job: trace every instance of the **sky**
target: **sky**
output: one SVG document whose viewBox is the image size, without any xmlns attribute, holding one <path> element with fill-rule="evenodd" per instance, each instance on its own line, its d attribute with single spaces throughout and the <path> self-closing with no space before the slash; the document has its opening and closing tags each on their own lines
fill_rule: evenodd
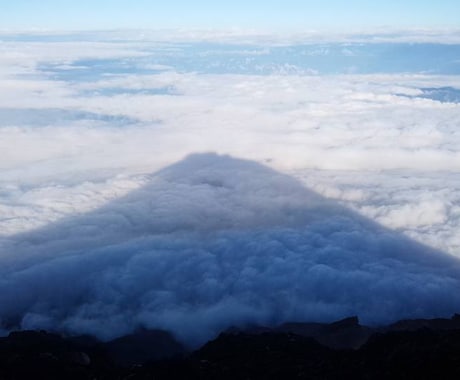
<svg viewBox="0 0 460 380">
<path fill-rule="evenodd" d="M 160 1 L 138 0 L 134 1 L 122 0 L 14 0 L 0 0 L 0 29 L 68 29 L 159 28 L 231 28 L 256 29 L 276 31 L 307 30 L 353 30 L 383 28 L 405 29 L 410 28 L 460 28 L 460 3 L 456 0 L 404 0 L 373 1 L 365 0 L 328 0 L 322 1 L 300 0 L 244 0 L 220 1 L 200 0 L 194 1 L 182 0 Z"/>
</svg>

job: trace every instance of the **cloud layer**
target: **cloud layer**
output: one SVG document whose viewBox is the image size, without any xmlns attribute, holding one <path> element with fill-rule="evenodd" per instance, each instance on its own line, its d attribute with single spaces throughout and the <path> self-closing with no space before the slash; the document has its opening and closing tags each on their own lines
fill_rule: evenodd
<svg viewBox="0 0 460 380">
<path fill-rule="evenodd" d="M 179 43 L 112 37 L 94 43 L 95 36 L 44 39 L 4 36 L 0 66 L 0 274 L 0 324 L 5 331 L 15 327 L 56 329 L 73 333 L 93 333 L 107 339 L 130 331 L 139 325 L 171 329 L 183 340 L 195 345 L 234 323 L 275 323 L 288 320 L 330 320 L 358 313 L 365 323 L 381 323 L 404 317 L 448 315 L 460 311 L 458 262 L 441 252 L 460 257 L 460 164 L 459 105 L 456 98 L 460 83 L 458 76 L 429 75 L 407 61 L 404 74 L 316 75 L 305 63 L 335 58 L 344 68 L 350 58 L 350 46 L 317 44 L 288 46 L 266 42 L 258 45 Z M 442 46 L 444 61 L 454 66 L 458 47 Z M 379 46 L 356 45 L 362 65 L 366 51 L 374 58 Z M 292 57 L 307 56 L 301 71 L 285 57 Z M 190 155 L 197 152 L 214 152 L 218 154 Z"/>
</svg>

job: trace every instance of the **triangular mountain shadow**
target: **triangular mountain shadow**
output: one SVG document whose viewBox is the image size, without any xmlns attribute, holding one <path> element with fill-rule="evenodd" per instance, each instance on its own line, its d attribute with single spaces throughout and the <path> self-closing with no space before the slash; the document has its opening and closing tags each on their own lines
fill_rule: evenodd
<svg viewBox="0 0 460 380">
<path fill-rule="evenodd" d="M 146 185 L 89 213 L 67 218 L 33 231 L 12 236 L 1 255 L 0 306 L 0 322 L 4 329 L 21 328 L 40 328 L 72 333 L 90 333 L 106 339 L 129 333 L 140 326 L 170 330 L 182 340 L 192 345 L 201 343 L 231 325 L 260 324 L 271 325 L 288 321 L 332 321 L 351 315 L 359 315 L 362 321 L 369 324 L 387 323 L 403 318 L 449 316 L 460 309 L 460 263 L 456 258 L 414 241 L 306 188 L 297 180 L 254 162 L 209 153 L 191 155 L 180 162 L 152 174 Z"/>
</svg>

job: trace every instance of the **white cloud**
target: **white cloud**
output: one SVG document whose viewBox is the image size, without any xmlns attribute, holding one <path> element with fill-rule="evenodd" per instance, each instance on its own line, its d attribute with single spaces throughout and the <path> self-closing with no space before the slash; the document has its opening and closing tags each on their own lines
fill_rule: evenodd
<svg viewBox="0 0 460 380">
<path fill-rule="evenodd" d="M 398 29 L 386 27 L 351 31 L 347 33 L 329 32 L 309 29 L 295 33 L 281 32 L 271 33 L 265 30 L 243 29 L 244 28 L 220 29 L 213 28 L 201 29 L 183 28 L 179 29 L 129 30 L 121 30 L 74 32 L 53 30 L 16 31 L 0 30 L 0 35 L 7 37 L 29 37 L 33 35 L 37 40 L 44 39 L 60 39 L 74 41 L 88 40 L 93 41 L 120 42 L 119 41 L 143 43 L 170 43 L 211 42 L 247 45 L 276 46 L 292 44 L 313 43 L 342 42 L 346 44 L 353 43 L 385 42 L 396 43 L 433 43 L 456 44 L 460 43 L 460 30 L 456 28 L 422 29 L 423 28 Z"/>
<path fill-rule="evenodd" d="M 444 202 L 440 200 L 436 200 L 434 201 L 422 201 L 416 204 L 408 204 L 392 209 L 386 209 L 384 216 L 379 218 L 379 221 L 394 228 L 429 226 L 431 225 L 445 223 L 447 220 L 447 208 Z"/>
<path fill-rule="evenodd" d="M 378 323 L 404 317 L 445 315 L 460 310 L 458 262 L 444 257 L 439 250 L 460 257 L 460 176 L 459 104 L 416 98 L 424 87 L 460 86 L 460 79 L 454 76 L 400 75 L 215 75 L 181 71 L 144 61 L 138 67 L 153 67 L 161 72 L 102 74 L 88 81 L 71 75 L 57 80 L 40 70 L 39 63 L 56 63 L 58 71 L 75 71 L 72 63 L 84 58 L 140 59 L 149 43 L 110 43 L 3 43 L 2 47 L 13 49 L 9 56 L 0 59 L 0 117 L 0 328 L 5 331 L 14 325 L 93 333 L 106 337 L 122 334 L 140 324 L 171 329 L 186 341 L 199 342 L 225 327 L 244 322 L 273 323 L 288 320 L 329 320 L 358 313 L 365 323 Z M 170 167 L 191 153 L 214 152 L 251 160 L 241 161 L 221 156 L 197 155 Z M 264 163 L 285 176 L 259 165 Z"/>
</svg>

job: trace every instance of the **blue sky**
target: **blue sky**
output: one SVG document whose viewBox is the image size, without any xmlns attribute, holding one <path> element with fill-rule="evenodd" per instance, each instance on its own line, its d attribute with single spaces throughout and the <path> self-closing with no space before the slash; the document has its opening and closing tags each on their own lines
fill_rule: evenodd
<svg viewBox="0 0 460 380">
<path fill-rule="evenodd" d="M 236 28 L 270 30 L 353 30 L 385 27 L 398 28 L 443 28 L 460 27 L 460 0 L 388 0 L 384 1 L 358 0 L 234 0 L 230 1 L 204 0 L 77 0 L 0 0 L 0 29 L 28 29 L 32 28 L 61 29 L 155 28 Z"/>
</svg>

